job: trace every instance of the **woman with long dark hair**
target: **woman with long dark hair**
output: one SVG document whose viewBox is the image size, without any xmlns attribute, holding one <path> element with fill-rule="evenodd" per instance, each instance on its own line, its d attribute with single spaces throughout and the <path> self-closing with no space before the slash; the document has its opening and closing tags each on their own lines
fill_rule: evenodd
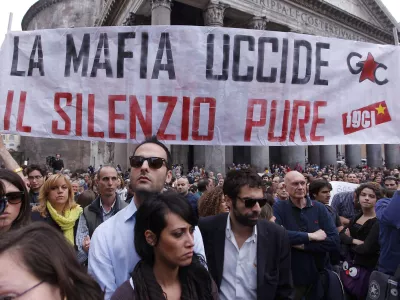
<svg viewBox="0 0 400 300">
<path fill-rule="evenodd" d="M 194 241 L 193 234 L 198 221 L 190 205 L 184 197 L 172 191 L 168 191 L 149 198 L 141 205 L 136 215 L 135 235 L 134 242 L 136 250 L 141 259 L 134 269 L 130 279 L 117 289 L 111 299 L 116 300 L 146 299 L 150 300 L 167 299 L 182 299 L 193 300 L 218 299 L 218 292 L 216 286 L 204 265 L 204 259 L 193 252 Z"/>
<path fill-rule="evenodd" d="M 14 172 L 4 169 L 0 169 L 0 175 L 1 189 L 0 193 L 1 201 L 0 205 L 4 207 L 4 211 L 0 215 L 0 234 L 9 231 L 9 230 L 19 228 L 29 223 L 30 219 L 30 207 L 28 191 L 24 182 L 20 176 Z"/>
<path fill-rule="evenodd" d="M 42 222 L 37 222 L 28 226 L 0 235 L 0 299 L 20 299 L 43 300 L 102 300 L 104 297 L 100 287 L 85 271 L 79 264 L 76 259 L 74 249 L 57 230 Z"/>
<path fill-rule="evenodd" d="M 368 290 L 369 276 L 376 267 L 378 262 L 380 249 L 379 240 L 379 223 L 376 217 L 375 206 L 378 200 L 383 197 L 382 189 L 378 183 L 366 183 L 360 185 L 356 190 L 356 204 L 361 207 L 362 212 L 354 217 L 350 222 L 340 233 L 341 242 L 348 247 L 345 260 L 340 274 L 346 291 L 348 294 L 348 299 L 355 299 L 360 300 L 366 298 Z"/>
</svg>

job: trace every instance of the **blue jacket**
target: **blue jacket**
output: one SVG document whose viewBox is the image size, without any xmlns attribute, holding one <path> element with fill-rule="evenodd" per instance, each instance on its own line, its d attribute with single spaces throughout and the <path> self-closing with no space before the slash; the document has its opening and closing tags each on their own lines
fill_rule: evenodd
<svg viewBox="0 0 400 300">
<path fill-rule="evenodd" d="M 379 221 L 380 229 L 379 237 L 380 247 L 379 271 L 393 276 L 400 262 L 400 193 L 398 190 L 392 199 L 384 198 L 378 201 L 375 208 L 377 217 Z"/>
<path fill-rule="evenodd" d="M 337 252 L 339 248 L 339 236 L 333 220 L 325 206 L 318 202 L 307 199 L 307 205 L 302 209 L 297 208 L 290 200 L 276 202 L 273 207 L 277 225 L 281 225 L 287 229 L 290 241 L 292 246 L 297 245 L 304 245 L 304 251 L 292 248 L 292 270 L 294 285 L 296 286 L 312 284 L 318 281 L 319 273 L 326 265 L 328 261 L 328 253 L 333 252 Z M 327 236 L 326 240 L 322 242 L 309 242 L 308 233 L 312 233 L 320 229 L 324 230 Z"/>
</svg>

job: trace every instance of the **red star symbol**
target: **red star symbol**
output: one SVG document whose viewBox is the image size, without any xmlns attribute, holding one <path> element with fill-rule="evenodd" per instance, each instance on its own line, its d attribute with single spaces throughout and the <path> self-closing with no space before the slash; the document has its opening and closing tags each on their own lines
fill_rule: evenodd
<svg viewBox="0 0 400 300">
<path fill-rule="evenodd" d="M 368 53 L 368 56 L 366 60 L 360 63 L 364 64 L 363 65 L 362 73 L 361 73 L 359 82 L 362 82 L 367 79 L 371 81 L 371 82 L 375 82 L 375 72 L 379 64 L 375 62 L 374 58 L 371 53 Z"/>
</svg>

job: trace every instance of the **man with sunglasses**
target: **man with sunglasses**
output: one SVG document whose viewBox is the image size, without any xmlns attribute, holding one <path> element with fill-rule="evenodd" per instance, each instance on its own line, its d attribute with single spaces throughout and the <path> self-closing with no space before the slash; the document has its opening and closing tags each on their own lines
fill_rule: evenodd
<svg viewBox="0 0 400 300">
<path fill-rule="evenodd" d="M 163 192 L 164 184 L 170 182 L 172 177 L 172 159 L 168 148 L 154 137 L 147 139 L 136 148 L 132 157 L 130 157 L 131 172 L 130 177 L 130 182 L 134 195 L 133 199 L 128 206 L 106 222 L 102 223 L 93 234 L 90 247 L 88 271 L 106 292 L 105 297 L 106 300 L 110 299 L 115 290 L 127 280 L 134 269 L 140 258 L 136 252 L 134 245 L 134 230 L 136 219 L 136 212 L 138 208 L 147 198 L 149 194 Z M 197 228 L 194 233 L 194 252 L 204 256 L 204 248 L 201 234 Z"/>
<path fill-rule="evenodd" d="M 325 284 L 326 282 L 325 272 L 328 262 L 327 258 L 329 253 L 336 253 L 339 248 L 339 236 L 333 221 L 328 211 L 323 204 L 316 201 L 311 201 L 306 194 L 306 179 L 302 174 L 296 171 L 293 171 L 286 174 L 285 179 L 285 188 L 289 195 L 289 200 L 276 202 L 273 207 L 276 223 L 284 227 L 288 232 L 292 249 L 292 263 L 291 267 L 295 289 L 295 300 L 305 299 L 310 300 L 331 299 L 323 295 L 327 289 Z M 335 282 L 330 282 L 332 287 Z"/>
<path fill-rule="evenodd" d="M 283 228 L 265 220 L 259 219 L 262 207 L 266 204 L 267 200 L 264 196 L 261 177 L 254 171 L 247 169 L 233 170 L 228 173 L 223 186 L 225 200 L 230 208 L 230 213 L 221 214 L 200 219 L 199 224 L 205 245 L 206 255 L 209 270 L 219 289 L 220 300 L 243 299 L 249 300 L 262 299 L 290 299 L 293 292 L 292 279 L 290 269 L 291 262 L 290 257 L 290 246 L 287 233 Z"/>
</svg>

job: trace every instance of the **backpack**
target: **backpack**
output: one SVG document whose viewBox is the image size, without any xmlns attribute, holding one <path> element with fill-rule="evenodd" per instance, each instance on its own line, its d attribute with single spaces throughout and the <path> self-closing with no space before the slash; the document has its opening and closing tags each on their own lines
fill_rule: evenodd
<svg viewBox="0 0 400 300">
<path fill-rule="evenodd" d="M 399 295 L 399 291 L 398 284 L 400 280 L 400 267 L 399 265 L 393 277 L 387 274 L 383 273 L 379 271 L 373 271 L 370 277 L 369 287 L 367 296 L 366 300 L 396 300 L 400 299 Z"/>
</svg>

